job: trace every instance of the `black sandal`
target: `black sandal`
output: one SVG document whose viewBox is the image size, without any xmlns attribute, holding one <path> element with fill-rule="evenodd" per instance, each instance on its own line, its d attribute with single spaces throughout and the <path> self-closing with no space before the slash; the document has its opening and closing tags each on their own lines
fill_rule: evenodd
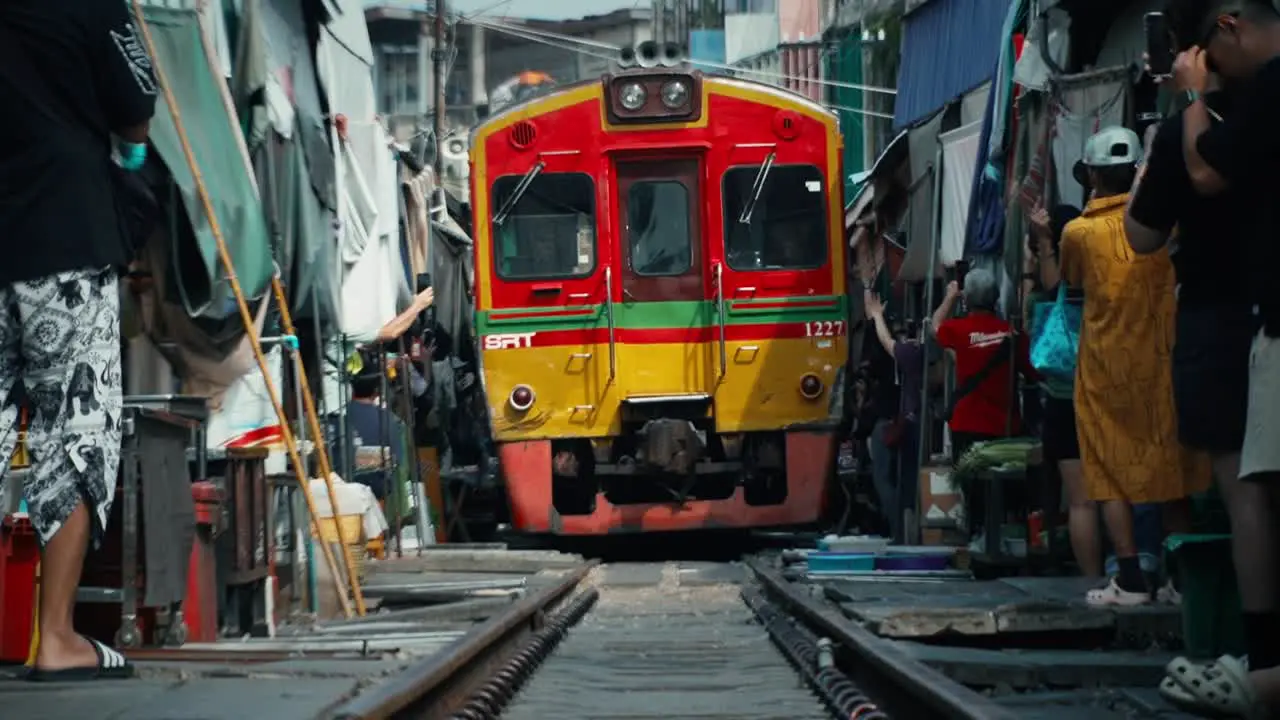
<svg viewBox="0 0 1280 720">
<path fill-rule="evenodd" d="M 98 661 L 96 666 L 67 668 L 55 670 L 45 670 L 33 666 L 25 678 L 32 682 L 79 682 L 97 680 L 111 680 L 130 679 L 135 677 L 135 667 L 119 652 L 91 638 L 85 638 L 96 651 Z"/>
</svg>

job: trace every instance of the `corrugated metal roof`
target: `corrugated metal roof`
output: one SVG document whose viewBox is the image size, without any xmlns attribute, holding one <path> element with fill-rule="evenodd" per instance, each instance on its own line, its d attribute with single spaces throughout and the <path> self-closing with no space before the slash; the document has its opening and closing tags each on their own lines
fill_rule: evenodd
<svg viewBox="0 0 1280 720">
<path fill-rule="evenodd" d="M 948 102 L 979 85 L 992 75 L 1000 47 L 1002 26 L 1011 0 L 932 0 L 904 18 L 894 122 L 895 128 L 907 127 L 929 116 Z"/>
</svg>

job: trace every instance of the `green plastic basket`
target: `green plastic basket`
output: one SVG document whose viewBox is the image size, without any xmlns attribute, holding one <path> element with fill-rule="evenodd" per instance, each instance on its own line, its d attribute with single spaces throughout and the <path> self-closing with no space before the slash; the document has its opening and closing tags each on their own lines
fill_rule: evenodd
<svg viewBox="0 0 1280 720">
<path fill-rule="evenodd" d="M 1245 654 L 1244 630 L 1237 581 L 1231 553 L 1231 537 L 1223 534 L 1170 535 L 1165 544 L 1166 555 L 1181 580 L 1183 643 L 1189 657 L 1211 659 L 1226 654 L 1239 656 Z"/>
</svg>

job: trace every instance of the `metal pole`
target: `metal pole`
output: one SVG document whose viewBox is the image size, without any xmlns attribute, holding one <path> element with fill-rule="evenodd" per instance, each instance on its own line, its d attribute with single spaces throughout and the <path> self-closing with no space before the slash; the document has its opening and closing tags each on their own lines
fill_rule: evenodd
<svg viewBox="0 0 1280 720">
<path fill-rule="evenodd" d="M 933 201 L 930 213 L 931 221 L 929 235 L 930 246 L 925 288 L 925 296 L 922 325 L 925 329 L 922 339 L 922 352 L 925 358 L 922 364 L 921 401 L 917 452 L 918 458 L 917 473 L 925 467 L 925 459 L 928 454 L 926 440 L 932 418 L 928 404 L 929 392 L 929 364 L 928 360 L 929 342 L 935 331 L 931 321 L 933 310 L 934 287 L 939 237 L 938 209 L 941 201 L 941 186 L 939 170 L 942 162 L 942 152 L 940 144 L 935 155 L 935 160 L 929 171 L 933 180 Z M 915 517 L 917 534 L 920 526 L 922 493 L 916 491 Z M 912 480 L 919 485 L 919 475 Z M 920 537 L 913 537 L 914 542 L 919 542 Z"/>
<path fill-rule="evenodd" d="M 440 179 L 444 177 L 443 140 L 445 133 L 447 53 L 445 48 L 446 44 L 446 0 L 435 0 L 434 41 L 431 55 L 433 64 L 435 100 L 434 107 L 434 136 L 436 145 L 434 162 L 435 184 L 439 187 Z"/>
</svg>

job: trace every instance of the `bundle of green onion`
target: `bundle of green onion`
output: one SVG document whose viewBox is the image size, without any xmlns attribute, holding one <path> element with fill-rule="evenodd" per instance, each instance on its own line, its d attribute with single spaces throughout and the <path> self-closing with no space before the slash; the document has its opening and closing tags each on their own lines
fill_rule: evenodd
<svg viewBox="0 0 1280 720">
<path fill-rule="evenodd" d="M 984 472 L 992 471 L 1014 473 L 1025 472 L 1029 453 L 1040 441 L 1034 438 L 1021 437 L 988 441 L 975 444 L 960 458 L 951 474 L 951 481 L 953 489 L 964 491 Z"/>
</svg>

